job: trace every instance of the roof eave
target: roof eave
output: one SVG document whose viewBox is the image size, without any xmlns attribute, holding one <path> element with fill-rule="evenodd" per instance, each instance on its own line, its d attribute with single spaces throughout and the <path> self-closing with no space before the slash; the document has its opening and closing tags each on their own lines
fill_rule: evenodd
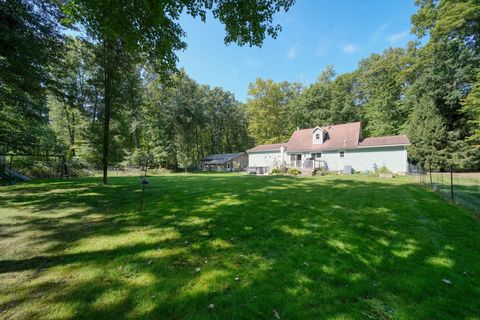
<svg viewBox="0 0 480 320">
<path fill-rule="evenodd" d="M 358 148 L 364 148 L 381 147 L 385 147 L 402 146 L 408 146 L 412 144 L 410 143 L 401 143 L 397 144 L 393 144 L 377 145 L 367 145 L 365 146 L 359 145 Z"/>
<path fill-rule="evenodd" d="M 250 153 L 254 153 L 269 152 L 276 151 L 280 152 L 282 150 L 280 149 L 270 149 L 266 150 L 248 150 L 245 152 Z"/>
</svg>

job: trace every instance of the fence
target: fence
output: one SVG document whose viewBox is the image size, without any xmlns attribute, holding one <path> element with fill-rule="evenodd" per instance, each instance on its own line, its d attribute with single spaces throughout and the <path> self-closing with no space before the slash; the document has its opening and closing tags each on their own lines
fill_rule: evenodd
<svg viewBox="0 0 480 320">
<path fill-rule="evenodd" d="M 424 168 L 420 166 L 409 165 L 409 175 L 413 176 L 418 183 L 440 194 L 446 198 L 456 203 L 471 209 L 480 214 L 480 172 L 468 172 L 456 169 L 453 166 L 446 171 L 433 170 L 430 168 Z"/>
</svg>

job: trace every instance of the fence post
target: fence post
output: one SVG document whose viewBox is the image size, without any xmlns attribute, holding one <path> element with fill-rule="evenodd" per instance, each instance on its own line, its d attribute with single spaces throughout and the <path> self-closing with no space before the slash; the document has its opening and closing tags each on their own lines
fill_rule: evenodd
<svg viewBox="0 0 480 320">
<path fill-rule="evenodd" d="M 450 185 L 451 197 L 452 201 L 454 199 L 453 184 L 453 165 L 451 165 L 450 168 Z"/>
<path fill-rule="evenodd" d="M 431 163 L 429 166 L 429 173 L 430 183 L 430 187 L 433 191 L 432 173 L 431 165 Z"/>
</svg>

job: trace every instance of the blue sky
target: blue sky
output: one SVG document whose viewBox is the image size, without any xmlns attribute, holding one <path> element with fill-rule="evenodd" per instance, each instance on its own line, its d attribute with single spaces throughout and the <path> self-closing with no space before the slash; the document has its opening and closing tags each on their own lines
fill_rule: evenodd
<svg viewBox="0 0 480 320">
<path fill-rule="evenodd" d="M 355 70 L 359 60 L 373 53 L 379 53 L 389 47 L 403 46 L 410 40 L 416 39 L 410 32 L 410 17 L 417 10 L 413 0 L 298 0 L 287 13 L 277 13 L 275 22 L 280 24 L 283 29 L 276 40 L 268 38 L 262 47 L 241 47 L 232 44 L 228 46 L 223 43 L 224 27 L 210 16 L 206 23 L 184 16 L 181 21 L 182 26 L 187 33 L 186 40 L 188 47 L 185 51 L 179 53 L 179 67 L 185 68 L 186 72 L 199 83 L 222 87 L 226 90 L 233 92 L 238 100 L 246 101 L 248 85 L 258 77 L 278 81 L 297 81 L 307 85 L 314 82 L 321 71 L 331 64 L 339 74 Z"/>
</svg>

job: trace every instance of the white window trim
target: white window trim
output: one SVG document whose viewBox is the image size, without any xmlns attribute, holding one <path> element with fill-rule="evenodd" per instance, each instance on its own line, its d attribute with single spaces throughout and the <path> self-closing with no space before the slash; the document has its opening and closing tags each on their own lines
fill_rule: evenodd
<svg viewBox="0 0 480 320">
<path fill-rule="evenodd" d="M 344 158 L 345 156 L 345 150 L 339 150 L 339 156 L 340 158 Z M 342 155 L 343 152 L 343 157 Z"/>
</svg>

